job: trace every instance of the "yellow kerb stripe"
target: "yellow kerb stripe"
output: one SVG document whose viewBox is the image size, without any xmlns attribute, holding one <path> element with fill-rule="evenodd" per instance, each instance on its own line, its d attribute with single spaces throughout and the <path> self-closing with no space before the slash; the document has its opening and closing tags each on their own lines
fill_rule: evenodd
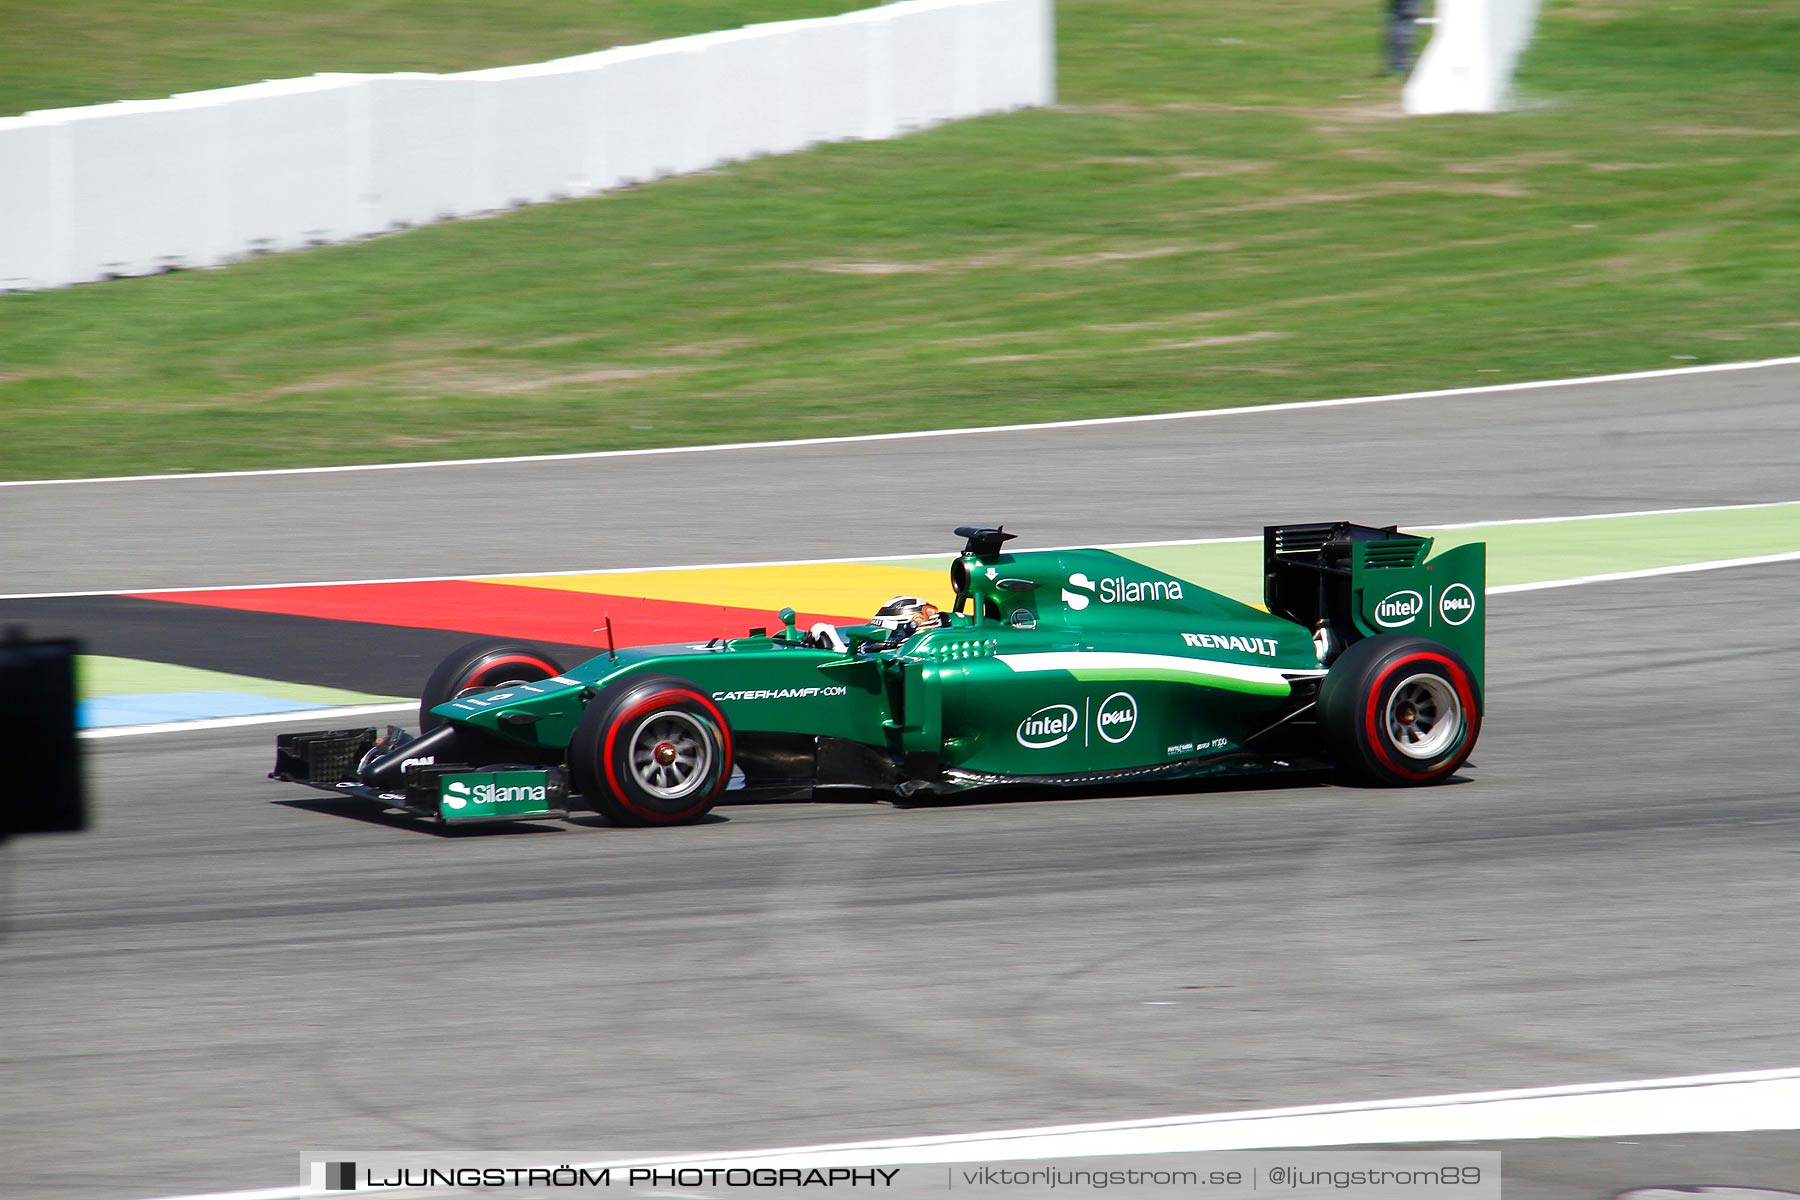
<svg viewBox="0 0 1800 1200">
<path fill-rule="evenodd" d="M 582 592 L 775 611 L 786 605 L 803 612 L 868 618 L 891 596 L 917 595 L 946 608 L 951 601 L 948 572 L 870 564 L 824 563 L 799 565 L 482 579 L 478 582 L 577 591 Z"/>
</svg>

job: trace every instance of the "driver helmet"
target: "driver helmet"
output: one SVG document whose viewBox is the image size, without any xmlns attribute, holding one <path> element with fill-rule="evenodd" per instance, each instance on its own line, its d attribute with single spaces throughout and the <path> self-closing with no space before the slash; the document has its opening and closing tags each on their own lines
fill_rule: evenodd
<svg viewBox="0 0 1800 1200">
<path fill-rule="evenodd" d="M 921 598 L 913 596 L 898 596 L 891 599 L 882 606 L 871 620 L 870 624 L 891 630 L 897 631 L 904 625 L 922 626 L 937 619 L 939 611 L 936 606 Z"/>
</svg>

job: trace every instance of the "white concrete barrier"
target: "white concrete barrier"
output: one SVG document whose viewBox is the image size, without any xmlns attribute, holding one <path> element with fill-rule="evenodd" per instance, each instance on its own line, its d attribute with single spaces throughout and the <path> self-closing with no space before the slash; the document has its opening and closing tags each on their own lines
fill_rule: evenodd
<svg viewBox="0 0 1800 1200">
<path fill-rule="evenodd" d="M 1487 113 L 1501 111 L 1506 105 L 1513 72 L 1534 31 L 1540 0 L 1438 0 L 1431 36 L 1403 90 L 1403 107 L 1408 114 Z"/>
<path fill-rule="evenodd" d="M 599 169 L 595 179 L 597 189 L 641 183 L 669 175 L 701 170 L 721 162 L 708 144 L 704 109 L 701 101 L 703 41 L 691 37 L 607 52 L 605 63 L 589 77 L 589 110 L 594 122 L 589 144 Z"/>
<path fill-rule="evenodd" d="M 460 76 L 399 74 L 370 77 L 364 84 L 369 96 L 369 207 L 375 229 L 398 229 L 482 213 L 496 206 L 490 171 L 480 152 L 493 149 L 477 136 L 482 99 L 490 84 Z"/>
<path fill-rule="evenodd" d="M 807 69 L 791 72 L 789 83 L 797 135 L 802 145 L 846 139 L 883 139 L 897 132 L 892 117 L 890 65 L 886 10 L 876 9 L 841 18 L 794 23 L 804 28 L 798 43 L 806 48 L 809 58 Z"/>
<path fill-rule="evenodd" d="M 53 121 L 27 117 L 15 119 L 0 137 L 0 290 L 21 290 L 49 287 L 72 281 L 64 264 L 67 250 L 60 244 L 67 231 L 67 223 L 59 217 L 67 208 L 67 143 L 62 126 Z"/>
<path fill-rule="evenodd" d="M 0 119 L 0 290 L 22 290 L 201 266 L 600 191 L 830 141 L 885 138 L 953 119 L 1055 102 L 1053 0 L 907 0 L 836 17 L 766 24 L 512 67 L 451 74 L 326 75 Z"/>
<path fill-rule="evenodd" d="M 469 73 L 464 78 L 483 85 L 477 96 L 474 160 L 482 167 L 477 203 L 480 209 L 499 209 L 582 195 L 590 191 L 585 160 L 587 117 L 584 82 L 591 68 L 537 64 Z"/>
<path fill-rule="evenodd" d="M 72 281 L 95 280 L 115 275 L 142 275 L 175 268 L 213 265 L 220 260 L 213 232 L 225 218 L 219 166 L 215 154 L 217 112 L 210 103 L 173 98 L 43 113 L 58 120 L 67 158 L 68 186 L 66 209 L 52 217 L 67 224 L 58 241 L 66 250 L 61 267 Z"/>
<path fill-rule="evenodd" d="M 731 162 L 799 149 L 798 125 L 788 99 L 790 71 L 808 69 L 793 45 L 794 35 L 780 25 L 766 25 L 707 36 L 700 59 L 703 76 L 700 94 L 703 98 L 702 139 L 716 161 Z"/>
<path fill-rule="evenodd" d="M 911 131 L 947 120 L 956 112 L 959 100 L 973 91 L 963 88 L 959 80 L 970 64 L 959 51 L 957 41 L 960 30 L 954 0 L 917 0 L 913 3 L 891 6 L 888 19 L 895 123 L 900 131 Z"/>
<path fill-rule="evenodd" d="M 215 103 L 217 123 L 211 130 L 222 178 L 228 175 L 222 221 L 215 226 L 214 261 L 226 261 L 246 253 L 281 251 L 356 238 L 376 231 L 367 214 L 369 94 L 360 75 L 322 75 L 304 79 L 274 81 L 218 91 L 185 94 L 185 100 Z"/>
</svg>

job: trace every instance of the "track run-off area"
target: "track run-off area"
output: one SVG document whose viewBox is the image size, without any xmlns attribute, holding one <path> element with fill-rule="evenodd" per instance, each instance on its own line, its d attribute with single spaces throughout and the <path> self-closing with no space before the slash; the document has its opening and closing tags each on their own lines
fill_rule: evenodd
<svg viewBox="0 0 1800 1200">
<path fill-rule="evenodd" d="M 93 1199 L 288 1188 L 306 1151 L 334 1147 L 584 1147 L 591 1162 L 636 1150 L 745 1156 L 769 1147 L 936 1162 L 1006 1153 L 1159 1154 L 1224 1145 L 1480 1144 L 1504 1151 L 1509 1197 L 1601 1197 L 1652 1186 L 1793 1187 L 1800 1153 L 1795 1082 L 1800 795 L 1787 728 L 1800 705 L 1800 533 L 1795 520 L 1800 364 L 1783 364 L 1142 421 L 622 457 L 0 487 L 0 542 L 11 571 L 0 616 L 42 634 L 90 631 L 95 655 L 289 683 L 303 621 L 341 630 L 369 668 L 357 696 L 405 698 L 463 628 L 386 625 L 369 612 L 296 612 L 297 584 L 415 588 L 431 582 L 624 598 L 709 580 L 656 568 L 822 561 L 848 568 L 743 566 L 711 579 L 767 618 L 770 586 L 867 580 L 942 579 L 955 523 L 1006 521 L 1026 547 L 1105 543 L 1233 592 L 1256 583 L 1254 537 L 1265 523 L 1344 518 L 1490 542 L 1489 712 L 1474 764 L 1455 785 L 1414 791 L 1252 786 L 915 807 L 857 803 L 728 806 L 694 828 L 618 831 L 593 818 L 458 837 L 268 783 L 269 725 L 88 740 L 94 829 L 10 846 L 1 1106 L 18 1195 Z M 204 588 L 281 594 L 273 611 L 203 602 Z"/>
</svg>

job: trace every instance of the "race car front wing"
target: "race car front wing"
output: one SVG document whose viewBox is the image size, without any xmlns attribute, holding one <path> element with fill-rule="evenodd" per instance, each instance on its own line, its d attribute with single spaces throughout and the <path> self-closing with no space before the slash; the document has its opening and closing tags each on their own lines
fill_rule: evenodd
<svg viewBox="0 0 1800 1200">
<path fill-rule="evenodd" d="M 268 777 L 363 800 L 437 821 L 444 825 L 467 825 L 498 822 L 562 819 L 568 817 L 570 792 L 567 774 L 559 767 L 536 764 L 490 764 L 438 763 L 430 757 L 402 762 L 400 787 L 390 779 L 372 780 L 371 763 L 384 761 L 383 750 L 404 745 L 397 730 L 390 729 L 385 736 L 373 727 L 364 728 L 278 735 L 276 764 Z"/>
</svg>

